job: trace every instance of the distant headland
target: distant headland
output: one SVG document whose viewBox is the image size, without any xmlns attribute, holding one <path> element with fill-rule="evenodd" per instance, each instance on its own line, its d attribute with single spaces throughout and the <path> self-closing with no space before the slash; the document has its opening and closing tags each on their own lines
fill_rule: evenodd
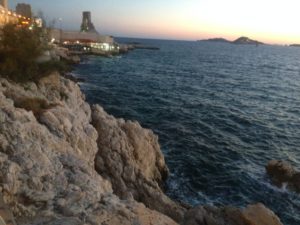
<svg viewBox="0 0 300 225">
<path fill-rule="evenodd" d="M 230 43 L 232 42 L 224 38 L 211 38 L 212 39 L 197 40 L 199 41 L 214 42 L 229 43 Z"/>
<path fill-rule="evenodd" d="M 244 44 L 257 45 L 261 45 L 265 44 L 256 40 L 253 40 L 247 37 L 241 37 L 232 42 L 234 44 Z"/>
<path fill-rule="evenodd" d="M 290 47 L 300 47 L 300 44 L 291 44 Z"/>
<path fill-rule="evenodd" d="M 230 41 L 224 38 L 213 38 L 209 39 L 199 40 L 197 41 L 215 42 L 224 43 L 239 44 L 256 45 L 264 45 L 264 43 L 262 42 L 256 41 L 258 40 L 253 40 L 247 37 L 239 37 L 239 38 L 233 41 Z"/>
</svg>

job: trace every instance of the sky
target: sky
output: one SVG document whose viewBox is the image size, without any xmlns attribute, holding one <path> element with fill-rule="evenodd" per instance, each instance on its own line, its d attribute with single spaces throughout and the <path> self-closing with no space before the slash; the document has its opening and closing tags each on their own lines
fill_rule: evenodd
<svg viewBox="0 0 300 225">
<path fill-rule="evenodd" d="M 78 30 L 81 23 L 81 17 L 82 11 L 91 11 L 94 24 L 99 33 L 122 37 L 133 37 L 166 39 L 185 40 L 195 40 L 218 37 L 222 37 L 233 40 L 241 36 L 246 36 L 261 41 L 272 44 L 285 44 L 300 43 L 300 0 L 253 0 L 249 1 L 241 0 L 108 0 L 104 1 L 100 0 L 9 0 L 10 8 L 14 9 L 17 3 L 30 3 L 34 12 L 42 11 L 48 21 L 59 20 L 57 19 L 62 18 L 61 26 L 65 29 L 72 30 Z M 58 21 L 55 26 L 60 26 Z"/>
</svg>

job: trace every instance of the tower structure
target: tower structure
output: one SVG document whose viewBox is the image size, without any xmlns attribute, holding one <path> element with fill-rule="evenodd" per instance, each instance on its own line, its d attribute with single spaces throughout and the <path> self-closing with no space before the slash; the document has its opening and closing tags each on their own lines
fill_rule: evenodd
<svg viewBox="0 0 300 225">
<path fill-rule="evenodd" d="M 18 5 L 17 3 L 16 10 L 17 14 L 21 15 L 27 18 L 31 18 L 32 16 L 31 6 L 30 4 L 20 3 Z"/>
<path fill-rule="evenodd" d="M 8 9 L 8 0 L 0 0 L 0 4 L 6 9 Z"/>
<path fill-rule="evenodd" d="M 92 22 L 91 16 L 91 12 L 87 11 L 83 12 L 82 18 L 81 31 L 82 32 L 88 32 L 97 33 L 97 32 Z"/>
</svg>

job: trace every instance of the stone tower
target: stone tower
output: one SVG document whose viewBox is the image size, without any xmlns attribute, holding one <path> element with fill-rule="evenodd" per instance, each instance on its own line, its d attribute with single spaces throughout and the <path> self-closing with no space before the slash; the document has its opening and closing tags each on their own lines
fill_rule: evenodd
<svg viewBox="0 0 300 225">
<path fill-rule="evenodd" d="M 27 18 L 31 18 L 32 16 L 31 5 L 22 3 L 18 3 L 16 7 L 16 11 L 18 15 L 19 14 L 26 17 Z"/>
<path fill-rule="evenodd" d="M 8 0 L 0 0 L 0 4 L 6 9 L 8 9 Z"/>
<path fill-rule="evenodd" d="M 83 12 L 83 14 L 81 28 L 81 32 L 90 32 L 95 33 L 97 32 L 92 22 L 91 17 L 91 12 L 87 11 Z"/>
</svg>

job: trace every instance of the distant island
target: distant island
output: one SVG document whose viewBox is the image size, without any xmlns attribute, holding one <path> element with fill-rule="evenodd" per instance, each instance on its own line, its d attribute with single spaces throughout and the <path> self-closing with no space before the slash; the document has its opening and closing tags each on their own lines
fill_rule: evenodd
<svg viewBox="0 0 300 225">
<path fill-rule="evenodd" d="M 224 38 L 215 38 L 200 40 L 198 41 L 212 42 L 227 43 L 236 44 L 253 45 L 263 45 L 265 44 L 256 40 L 253 40 L 247 37 L 241 37 L 233 41 L 230 41 Z"/>
<path fill-rule="evenodd" d="M 300 47 L 300 44 L 291 44 L 290 47 Z"/>
<path fill-rule="evenodd" d="M 232 42 L 234 44 L 241 44 L 256 45 L 261 45 L 265 44 L 256 40 L 253 40 L 247 37 L 241 37 Z"/>
<path fill-rule="evenodd" d="M 232 42 L 228 40 L 223 38 L 213 38 L 209 39 L 199 40 L 199 41 L 214 42 L 229 43 L 230 43 Z"/>
</svg>

